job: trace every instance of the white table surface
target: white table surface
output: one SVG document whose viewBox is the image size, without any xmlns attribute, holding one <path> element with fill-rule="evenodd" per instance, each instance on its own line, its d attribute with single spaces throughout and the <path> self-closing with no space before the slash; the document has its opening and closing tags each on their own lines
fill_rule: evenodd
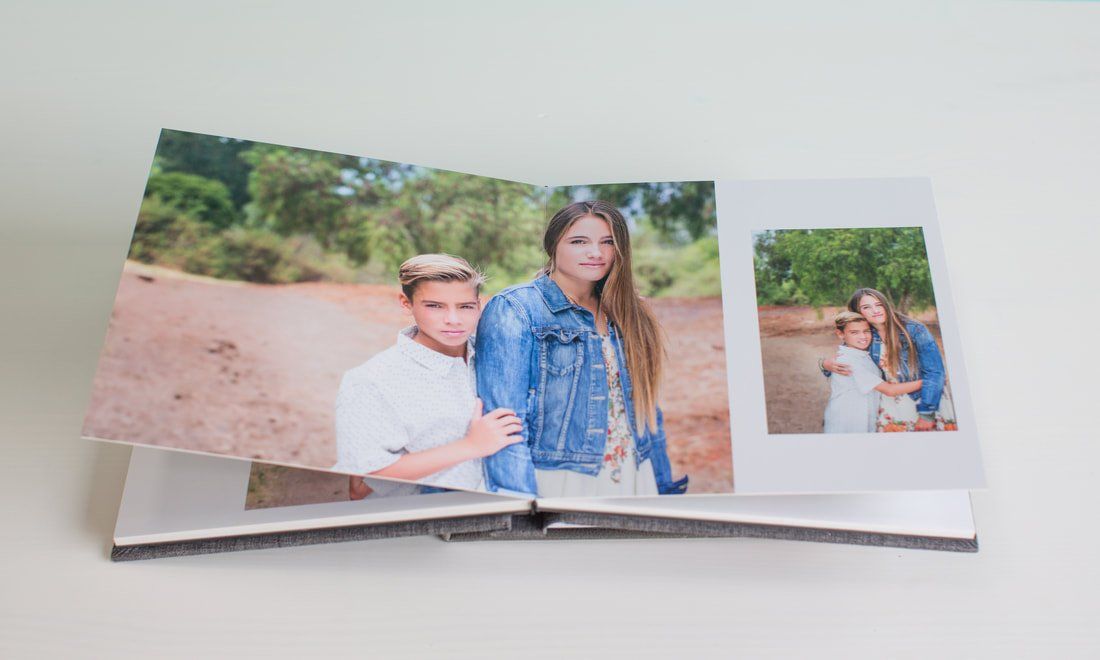
<svg viewBox="0 0 1100 660">
<path fill-rule="evenodd" d="M 0 8 L 0 334 L 0 461 L 0 657 L 367 656 L 539 657 L 577 651 L 586 656 L 1095 657 L 1100 650 L 1095 508 L 1100 441 L 1095 371 L 1100 225 L 1100 2 L 916 3 L 210 3 L 8 3 Z M 545 182 L 929 175 L 933 177 L 991 488 L 974 496 L 981 548 L 977 555 L 755 540 L 454 544 L 418 538 L 112 564 L 107 557 L 129 449 L 79 440 L 83 411 L 158 129 L 162 126 L 362 154 L 489 175 Z"/>
</svg>

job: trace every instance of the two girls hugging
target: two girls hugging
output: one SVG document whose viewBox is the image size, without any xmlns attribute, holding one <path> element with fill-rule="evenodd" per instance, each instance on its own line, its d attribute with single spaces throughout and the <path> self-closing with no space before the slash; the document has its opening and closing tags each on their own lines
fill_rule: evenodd
<svg viewBox="0 0 1100 660">
<path fill-rule="evenodd" d="M 851 433 L 952 430 L 956 428 L 952 404 L 945 389 L 946 377 L 943 360 L 935 339 L 925 325 L 896 311 L 886 295 L 874 289 L 863 288 L 855 290 L 845 310 L 834 318 L 835 333 L 841 342 L 835 357 L 818 361 L 822 373 L 830 379 L 830 397 L 824 413 L 824 433 Z"/>
<path fill-rule="evenodd" d="M 415 481 L 434 487 L 501 492 L 542 497 L 680 494 L 687 490 L 687 476 L 673 481 L 658 396 L 666 350 L 662 331 L 651 309 L 638 294 L 633 280 L 629 228 L 619 209 L 601 200 L 569 204 L 551 218 L 542 241 L 548 260 L 533 281 L 503 289 L 481 309 L 479 294 L 484 278 L 462 258 L 439 254 L 420 255 L 407 260 L 399 269 L 400 303 L 412 316 L 415 324 L 398 333 L 397 343 L 344 375 L 336 401 L 337 472 Z M 381 495 L 418 492 L 411 484 L 378 482 Z M 351 477 L 351 497 L 355 500 L 372 492 L 359 477 Z"/>
</svg>

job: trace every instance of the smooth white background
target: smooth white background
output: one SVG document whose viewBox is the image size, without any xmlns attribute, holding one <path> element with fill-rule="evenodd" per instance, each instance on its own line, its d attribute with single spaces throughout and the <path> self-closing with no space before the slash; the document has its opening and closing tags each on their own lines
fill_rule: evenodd
<svg viewBox="0 0 1100 660">
<path fill-rule="evenodd" d="M 490 3 L 4 3 L 0 10 L 0 434 L 4 445 L 0 491 L 0 656 L 365 656 L 557 657 L 570 650 L 589 656 L 1085 657 L 1097 654 L 1096 477 L 1096 253 L 1100 240 L 1100 4 L 1078 2 Z M 974 497 L 982 548 L 977 555 L 746 540 L 715 540 L 447 545 L 427 537 L 114 565 L 106 557 L 129 449 L 78 440 L 83 410 L 157 132 L 164 125 L 536 181 L 932 176 L 990 488 Z"/>
</svg>

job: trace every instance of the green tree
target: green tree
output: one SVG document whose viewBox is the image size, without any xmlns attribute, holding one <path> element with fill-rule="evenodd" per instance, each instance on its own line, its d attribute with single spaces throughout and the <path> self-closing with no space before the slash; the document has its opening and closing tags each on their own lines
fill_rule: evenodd
<svg viewBox="0 0 1100 660">
<path fill-rule="evenodd" d="M 234 223 L 238 216 L 227 189 L 223 183 L 197 175 L 179 172 L 171 172 L 151 175 L 146 186 L 145 197 L 157 197 L 167 205 L 175 208 L 184 214 L 208 223 L 219 229 L 227 228 Z"/>
<path fill-rule="evenodd" d="M 158 196 L 152 196 L 143 200 L 133 234 L 128 257 L 146 263 L 156 263 L 181 267 L 183 263 L 179 255 L 198 250 L 217 232 L 211 225 L 191 217 L 177 207 L 167 204 Z"/>
<path fill-rule="evenodd" d="M 327 250 L 341 249 L 360 264 L 370 259 L 372 246 L 379 241 L 379 234 L 367 225 L 391 211 L 397 192 L 422 169 L 402 164 L 318 151 L 260 144 L 241 155 L 252 167 L 248 188 L 253 200 L 249 208 L 250 224 L 263 227 L 282 235 L 310 234 Z M 397 231 L 402 227 L 401 219 L 397 218 Z"/>
<path fill-rule="evenodd" d="M 461 256 L 475 264 L 508 272 L 531 267 L 528 256 L 540 244 L 544 210 L 541 190 L 534 186 L 484 177 L 474 177 L 454 172 L 434 170 L 406 182 L 396 200 L 390 215 L 400 221 L 407 242 L 415 252 L 445 252 Z"/>
<path fill-rule="evenodd" d="M 355 160 L 350 157 L 316 151 L 267 145 L 259 145 L 241 155 L 252 167 L 248 188 L 253 201 L 250 210 L 251 223 L 283 235 L 311 234 L 327 249 L 332 248 L 337 235 L 341 230 L 345 209 L 351 205 L 354 195 L 342 187 L 342 169 Z"/>
<path fill-rule="evenodd" d="M 790 230 L 763 232 L 757 235 L 754 247 L 758 304 L 792 304 L 803 302 L 814 305 L 843 305 L 854 290 L 861 287 L 875 288 L 886 293 L 901 311 L 934 303 L 926 250 L 921 227 L 897 228 Z"/>
<path fill-rule="evenodd" d="M 717 294 L 718 278 L 713 185 L 709 182 L 621 184 L 557 189 L 553 201 L 543 187 L 365 158 L 172 131 L 163 132 L 132 257 L 218 277 L 270 283 L 355 276 L 372 278 L 391 274 L 402 261 L 417 253 L 446 252 L 464 257 L 491 275 L 490 291 L 529 277 L 545 258 L 540 247 L 549 204 L 599 196 L 620 205 L 642 238 L 636 264 L 647 295 Z M 225 182 L 244 173 L 247 183 L 242 198 L 249 201 L 239 213 Z"/>
<path fill-rule="evenodd" d="M 643 216 L 666 240 L 682 245 L 716 233 L 717 218 L 716 214 L 714 185 L 712 181 L 693 182 L 664 182 L 603 184 L 584 186 L 567 186 L 556 189 L 550 204 L 550 213 L 571 202 L 592 199 L 602 199 L 616 205 L 628 215 L 635 214 Z"/>
<path fill-rule="evenodd" d="M 250 165 L 239 156 L 254 144 L 244 140 L 166 129 L 161 132 L 155 159 L 160 172 L 180 172 L 193 174 L 220 181 L 226 186 L 236 209 L 241 210 L 249 200 L 248 185 Z"/>
<path fill-rule="evenodd" d="M 360 265 L 375 258 L 392 269 L 413 254 L 429 252 L 448 252 L 462 256 L 474 263 L 509 273 L 529 261 L 524 245 L 537 242 L 543 216 L 544 196 L 538 187 L 501 180 L 313 151 L 260 145 L 243 155 L 253 166 L 250 182 L 252 223 L 282 235 L 311 234 L 327 249 L 339 250 Z"/>
</svg>

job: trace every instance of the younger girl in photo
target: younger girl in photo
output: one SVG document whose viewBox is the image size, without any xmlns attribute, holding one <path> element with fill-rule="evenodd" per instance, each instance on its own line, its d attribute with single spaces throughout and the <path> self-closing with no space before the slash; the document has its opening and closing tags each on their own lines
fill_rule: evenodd
<svg viewBox="0 0 1100 660">
<path fill-rule="evenodd" d="M 843 311 L 834 318 L 835 332 L 842 343 L 837 350 L 837 360 L 849 365 L 850 375 L 833 374 L 830 380 L 830 397 L 824 413 L 824 433 L 871 433 L 876 431 L 876 424 L 879 417 L 881 394 L 890 397 L 899 397 L 921 390 L 922 380 L 901 383 L 884 381 L 880 370 L 868 352 L 873 340 L 870 323 L 860 314 L 850 311 Z"/>
<path fill-rule="evenodd" d="M 413 481 L 438 487 L 472 490 L 483 489 L 481 458 L 521 440 L 521 422 L 511 410 L 501 408 L 486 412 L 477 396 L 472 336 L 481 316 L 479 289 L 485 278 L 461 258 L 443 254 L 423 254 L 404 261 L 399 270 L 400 304 L 412 317 L 415 324 L 399 332 L 396 343 L 344 375 L 336 400 L 336 433 L 338 460 L 333 469 L 340 472 Z M 419 490 L 413 485 L 375 482 L 379 495 L 412 494 Z M 351 497 L 355 500 L 371 492 L 358 477 L 351 478 Z"/>
</svg>

